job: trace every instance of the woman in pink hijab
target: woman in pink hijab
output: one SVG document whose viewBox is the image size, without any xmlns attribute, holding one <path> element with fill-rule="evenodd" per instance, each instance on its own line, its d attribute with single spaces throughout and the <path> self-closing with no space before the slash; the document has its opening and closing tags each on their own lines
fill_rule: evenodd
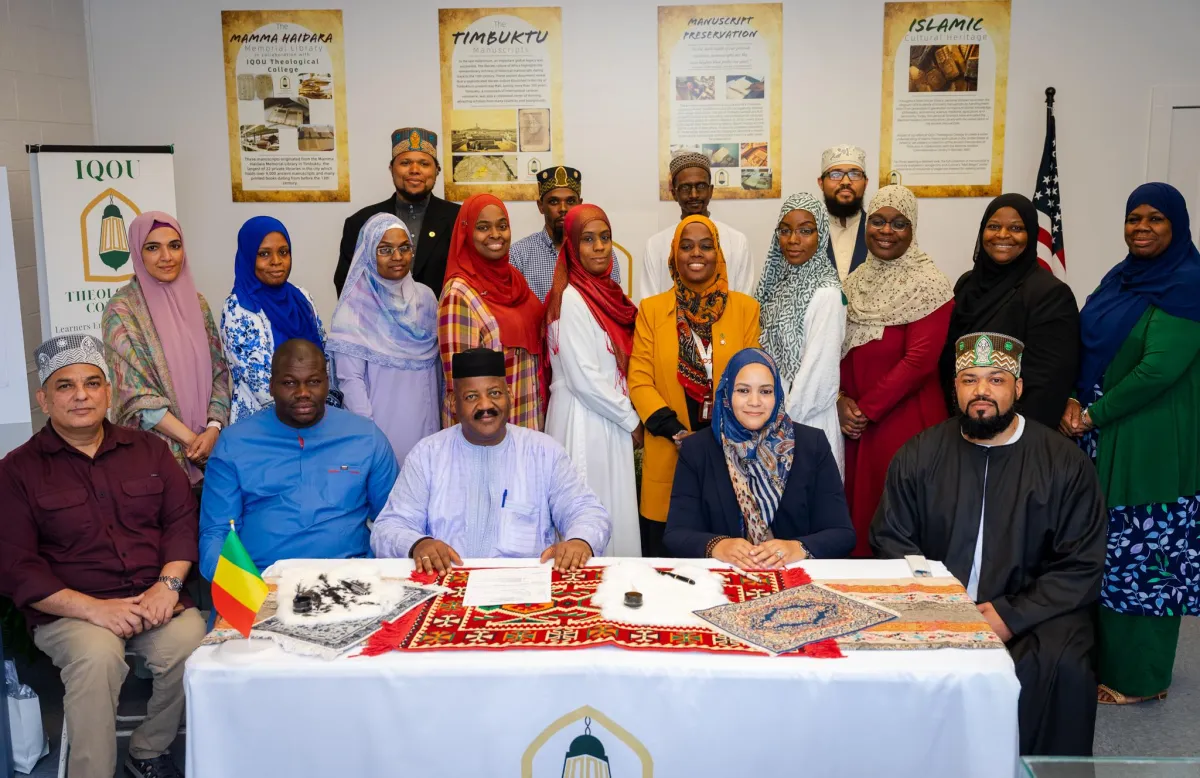
<svg viewBox="0 0 1200 778">
<path fill-rule="evenodd" d="M 152 431 L 167 442 L 174 456 L 195 486 L 203 479 L 203 469 L 222 427 L 228 423 L 231 392 L 228 369 L 208 302 L 197 292 L 189 267 L 180 226 L 174 218 L 164 212 L 144 212 L 130 224 L 128 242 L 135 277 L 112 296 L 102 315 L 103 339 L 108 348 L 106 356 L 113 384 L 113 422 Z"/>
</svg>

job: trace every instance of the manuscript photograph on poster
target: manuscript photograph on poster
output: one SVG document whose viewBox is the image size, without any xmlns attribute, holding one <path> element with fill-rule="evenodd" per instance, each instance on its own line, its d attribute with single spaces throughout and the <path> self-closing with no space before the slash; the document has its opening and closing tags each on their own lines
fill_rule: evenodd
<svg viewBox="0 0 1200 778">
<path fill-rule="evenodd" d="M 236 202 L 348 202 L 350 198 L 342 14 L 341 10 L 282 11 L 222 11 L 222 17 L 231 167 L 232 199 Z"/>
<path fill-rule="evenodd" d="M 698 152 L 710 157 L 714 197 L 720 199 L 755 198 L 779 198 L 781 193 L 782 9 L 782 4 L 736 4 L 732 5 L 659 6 L 659 176 L 660 200 L 671 200 L 669 166 L 671 157 L 680 152 Z"/>
<path fill-rule="evenodd" d="M 533 8 L 439 9 L 439 21 L 443 133 L 447 141 L 443 165 L 447 171 L 444 184 L 447 199 L 459 202 L 476 193 L 489 193 L 508 201 L 537 199 L 536 175 L 541 169 L 562 163 L 563 143 L 561 96 L 562 35 L 560 7 Z"/>
<path fill-rule="evenodd" d="M 895 170 L 903 183 L 922 197 L 978 197 L 1001 194 L 1010 24 L 1010 0 L 974 0 L 962 2 L 885 3 L 880 171 L 881 182 Z"/>
</svg>

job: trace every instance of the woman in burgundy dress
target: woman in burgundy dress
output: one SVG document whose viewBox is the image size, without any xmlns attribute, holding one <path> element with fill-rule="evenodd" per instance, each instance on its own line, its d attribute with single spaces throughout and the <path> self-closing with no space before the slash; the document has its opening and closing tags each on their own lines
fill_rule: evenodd
<svg viewBox="0 0 1200 778">
<path fill-rule="evenodd" d="M 919 248 L 915 238 L 917 210 L 916 198 L 906 187 L 894 185 L 881 188 L 867 208 L 865 238 L 869 253 L 867 260 L 846 278 L 844 291 L 847 299 L 847 328 L 841 367 L 841 393 L 837 402 L 839 422 L 846 439 L 845 488 L 857 539 L 853 556 L 870 556 L 867 531 L 881 497 L 888 467 L 895 452 L 914 435 L 948 417 L 938 378 L 938 360 L 946 339 L 953 302 L 952 283 Z"/>
</svg>

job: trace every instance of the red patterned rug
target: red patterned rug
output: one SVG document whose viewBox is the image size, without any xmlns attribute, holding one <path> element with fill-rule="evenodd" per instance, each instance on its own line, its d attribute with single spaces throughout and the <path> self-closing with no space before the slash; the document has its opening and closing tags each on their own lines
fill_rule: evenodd
<svg viewBox="0 0 1200 778">
<path fill-rule="evenodd" d="M 457 568 L 439 577 L 414 574 L 414 580 L 438 583 L 451 589 L 394 622 L 386 624 L 366 642 L 362 655 L 372 656 L 395 650 L 438 650 L 569 649 L 608 645 L 637 650 L 683 650 L 762 654 L 754 648 L 716 631 L 697 627 L 648 627 L 605 620 L 590 600 L 601 580 L 604 567 L 585 567 L 575 572 L 552 572 L 552 603 L 473 608 L 462 603 L 470 568 Z M 782 571 L 755 571 L 761 583 L 730 570 L 713 570 L 724 579 L 725 592 L 731 602 L 742 602 L 812 581 L 801 567 Z M 805 646 L 795 654 L 817 658 L 838 658 L 844 656 L 834 640 L 825 640 Z"/>
</svg>

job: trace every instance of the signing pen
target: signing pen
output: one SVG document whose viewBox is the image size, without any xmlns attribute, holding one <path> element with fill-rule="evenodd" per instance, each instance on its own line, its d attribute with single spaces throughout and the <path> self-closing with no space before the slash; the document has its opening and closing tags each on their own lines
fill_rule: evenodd
<svg viewBox="0 0 1200 778">
<path fill-rule="evenodd" d="M 695 585 L 695 581 L 692 579 L 669 571 L 657 570 L 658 573 L 665 576 L 673 578 L 680 581 L 685 582 L 691 585 Z"/>
<path fill-rule="evenodd" d="M 506 504 L 507 493 L 507 489 L 506 488 L 503 492 L 502 497 L 502 503 L 501 507 L 504 508 Z"/>
</svg>

